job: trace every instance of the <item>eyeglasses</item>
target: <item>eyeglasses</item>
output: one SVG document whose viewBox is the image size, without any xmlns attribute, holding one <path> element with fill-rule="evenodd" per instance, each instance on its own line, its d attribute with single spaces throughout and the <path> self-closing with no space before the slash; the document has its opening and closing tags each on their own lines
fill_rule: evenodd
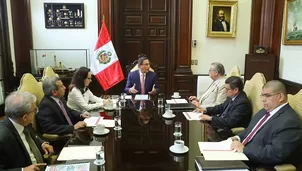
<svg viewBox="0 0 302 171">
<path fill-rule="evenodd" d="M 273 96 L 276 95 L 280 94 L 281 93 L 277 93 L 273 94 L 261 94 L 260 97 L 263 98 L 263 97 L 268 98 Z"/>
<path fill-rule="evenodd" d="M 230 88 L 225 88 L 226 91 L 233 90 Z"/>
<path fill-rule="evenodd" d="M 86 79 L 91 80 L 92 80 L 92 77 L 89 77 Z"/>
</svg>

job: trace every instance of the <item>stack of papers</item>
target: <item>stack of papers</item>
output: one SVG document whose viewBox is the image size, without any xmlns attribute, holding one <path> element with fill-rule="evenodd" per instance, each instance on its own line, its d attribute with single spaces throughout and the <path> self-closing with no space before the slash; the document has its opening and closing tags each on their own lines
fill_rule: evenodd
<svg viewBox="0 0 302 171">
<path fill-rule="evenodd" d="M 78 146 L 74 147 L 64 147 L 60 153 L 60 154 L 57 160 L 60 161 L 77 160 L 92 159 L 96 159 L 96 151 L 102 147 L 99 146 Z"/>
<path fill-rule="evenodd" d="M 232 140 L 230 139 L 227 140 L 219 142 L 198 142 L 199 147 L 201 152 L 206 160 L 248 160 L 248 159 L 244 153 L 240 153 L 235 150 L 231 148 Z"/>
<path fill-rule="evenodd" d="M 135 100 L 148 100 L 149 99 L 149 95 L 142 94 L 138 94 L 136 95 L 135 96 Z"/>
<path fill-rule="evenodd" d="M 183 113 L 187 120 L 191 121 L 194 120 L 201 120 L 200 117 L 202 114 L 201 113 L 191 112 L 183 112 Z"/>
<path fill-rule="evenodd" d="M 90 163 L 88 162 L 84 163 L 79 163 L 67 164 L 63 164 L 53 165 L 47 166 L 45 171 L 60 171 L 64 170 L 73 171 L 89 171 L 90 169 Z"/>
<path fill-rule="evenodd" d="M 166 103 L 169 104 L 184 104 L 189 102 L 185 99 L 172 99 L 170 100 L 166 100 Z"/>
</svg>

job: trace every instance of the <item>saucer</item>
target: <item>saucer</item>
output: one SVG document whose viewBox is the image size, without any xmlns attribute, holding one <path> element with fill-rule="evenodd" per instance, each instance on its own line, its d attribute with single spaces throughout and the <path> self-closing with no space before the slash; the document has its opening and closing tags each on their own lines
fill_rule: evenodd
<svg viewBox="0 0 302 171">
<path fill-rule="evenodd" d="M 181 98 L 181 96 L 175 96 L 173 95 L 170 97 L 175 98 Z"/>
<path fill-rule="evenodd" d="M 161 116 L 166 119 L 171 119 L 175 117 L 175 114 L 170 115 L 172 116 L 166 116 L 168 115 L 164 114 Z"/>
<path fill-rule="evenodd" d="M 104 132 L 101 133 L 94 130 L 93 129 L 93 134 L 98 135 L 105 135 L 109 133 L 110 131 L 110 130 L 106 128 L 105 127 Z"/>
<path fill-rule="evenodd" d="M 188 152 L 189 150 L 190 149 L 186 146 L 182 147 L 184 148 L 180 150 L 178 148 L 177 150 L 173 144 L 172 147 L 171 145 L 169 149 L 172 153 L 179 154 L 183 154 Z"/>
<path fill-rule="evenodd" d="M 173 135 L 177 137 L 183 136 L 182 135 L 182 133 L 178 133 L 174 132 Z"/>
</svg>

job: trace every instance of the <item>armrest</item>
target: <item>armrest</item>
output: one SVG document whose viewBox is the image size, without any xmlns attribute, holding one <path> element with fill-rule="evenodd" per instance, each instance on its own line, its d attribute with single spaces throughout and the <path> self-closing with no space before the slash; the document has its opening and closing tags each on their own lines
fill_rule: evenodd
<svg viewBox="0 0 302 171">
<path fill-rule="evenodd" d="M 43 139 L 44 139 L 48 141 L 54 141 L 60 139 L 68 139 L 72 137 L 72 134 L 67 134 L 59 136 L 60 135 L 54 134 L 47 134 L 45 133 L 42 135 Z"/>
<path fill-rule="evenodd" d="M 243 127 L 235 127 L 237 128 L 233 128 L 231 129 L 233 134 L 237 135 L 245 130 L 245 128 Z"/>
<path fill-rule="evenodd" d="M 280 165 L 277 165 L 273 168 L 277 171 L 296 171 L 296 167 L 294 165 L 288 164 L 284 164 Z"/>
</svg>

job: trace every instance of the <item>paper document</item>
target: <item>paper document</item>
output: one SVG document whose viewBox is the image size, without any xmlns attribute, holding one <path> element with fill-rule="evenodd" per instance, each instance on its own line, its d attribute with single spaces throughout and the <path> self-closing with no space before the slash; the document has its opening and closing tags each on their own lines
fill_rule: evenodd
<svg viewBox="0 0 302 171">
<path fill-rule="evenodd" d="M 200 119 L 201 113 L 191 112 L 183 112 L 183 113 L 187 120 L 191 121 L 192 120 L 202 120 Z"/>
<path fill-rule="evenodd" d="M 85 118 L 84 121 L 87 125 L 85 126 L 90 127 L 91 127 L 95 126 L 100 123 L 101 120 L 103 120 L 103 117 L 88 117 L 90 118 Z"/>
<path fill-rule="evenodd" d="M 126 94 L 125 99 L 132 99 L 132 95 L 127 95 Z"/>
<path fill-rule="evenodd" d="M 170 100 L 166 100 L 166 103 L 169 104 L 184 104 L 189 102 L 185 99 L 172 99 Z"/>
<path fill-rule="evenodd" d="M 143 94 L 139 94 L 135 95 L 135 100 L 148 100 L 149 99 L 149 95 L 143 95 L 145 94 L 141 95 Z"/>
<path fill-rule="evenodd" d="M 45 171 L 64 171 L 62 170 L 69 171 L 89 171 L 90 169 L 90 163 L 88 162 L 84 162 L 86 163 L 82 163 L 66 164 L 50 165 L 46 167 Z"/>
<path fill-rule="evenodd" d="M 98 146 L 76 146 L 74 147 L 64 147 L 61 152 L 57 160 L 59 161 L 76 160 L 91 159 L 95 159 L 96 157 L 96 151 L 100 148 L 102 147 Z"/>
<path fill-rule="evenodd" d="M 202 153 L 206 161 L 207 160 L 217 160 L 215 161 L 220 160 L 245 160 L 245 161 L 249 160 L 245 154 L 244 153 L 228 151 L 203 151 Z"/>
<path fill-rule="evenodd" d="M 104 124 L 106 128 L 107 127 L 114 127 L 115 125 L 115 124 L 114 120 L 110 119 L 104 119 L 100 121 L 100 124 Z"/>
<path fill-rule="evenodd" d="M 227 139 L 227 140 L 219 142 L 198 142 L 199 148 L 202 154 L 203 151 L 234 151 L 231 148 L 232 141 L 231 139 Z"/>
</svg>

